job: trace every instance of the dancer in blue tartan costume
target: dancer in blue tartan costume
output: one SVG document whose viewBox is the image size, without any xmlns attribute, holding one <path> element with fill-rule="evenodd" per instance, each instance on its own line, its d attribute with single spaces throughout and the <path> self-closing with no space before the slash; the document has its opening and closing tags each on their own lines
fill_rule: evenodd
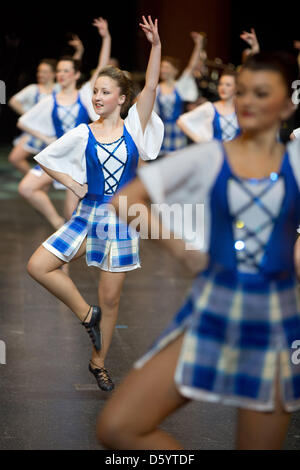
<svg viewBox="0 0 300 470">
<path fill-rule="evenodd" d="M 230 141 L 239 135 L 240 131 L 234 105 L 235 89 L 235 72 L 229 70 L 222 73 L 218 87 L 218 92 L 221 99 L 215 103 L 207 102 L 197 107 L 193 110 L 183 114 L 179 118 L 177 122 L 180 129 L 194 142 L 204 142 L 213 140 L 226 141 Z"/>
<path fill-rule="evenodd" d="M 300 220 L 300 142 L 296 140 L 286 148 L 276 137 L 281 121 L 290 116 L 293 110 L 291 98 L 292 84 L 298 70 L 295 59 L 286 55 L 265 53 L 252 56 L 238 74 L 236 106 L 242 133 L 234 141 L 223 143 L 216 141 L 192 146 L 146 168 L 141 168 L 137 179 L 115 197 L 113 204 L 117 209 L 120 197 L 127 196 L 128 208 L 132 203 L 179 205 L 191 204 L 196 216 L 197 204 L 204 204 L 204 244 L 199 232 L 190 240 L 196 218 L 182 221 L 177 217 L 171 222 L 162 212 L 161 235 L 167 226 L 177 235 L 183 232 L 182 239 L 161 240 L 177 258 L 197 274 L 190 294 L 174 319 L 146 354 L 137 362 L 133 370 L 106 406 L 99 420 L 98 433 L 101 442 L 113 449 L 182 449 L 178 441 L 158 428 L 163 419 L 192 399 L 238 406 L 237 449 L 282 449 L 292 410 L 300 410 L 300 362 L 295 350 L 300 341 L 300 303 L 297 278 L 300 274 L 300 243 L 297 239 L 297 230 Z M 186 251 L 186 240 L 193 244 L 194 251 Z M 157 222 L 153 217 L 151 227 L 157 232 Z M 112 425 L 109 418 L 113 410 L 115 417 Z"/>
<path fill-rule="evenodd" d="M 126 272 L 140 267 L 139 256 L 139 239 L 137 233 L 118 220 L 108 204 L 118 189 L 129 183 L 136 173 L 139 157 L 145 160 L 155 159 L 159 152 L 163 138 L 163 122 L 153 111 L 161 57 L 161 46 L 158 32 L 157 19 L 153 25 L 151 18 L 143 18 L 142 28 L 152 46 L 146 77 L 145 85 L 136 103 L 130 109 L 124 122 L 121 116 L 127 113 L 131 95 L 131 83 L 126 74 L 117 68 L 107 67 L 100 72 L 95 83 L 92 102 L 99 119 L 90 125 L 83 124 L 72 130 L 50 145 L 35 158 L 47 173 L 73 191 L 81 200 L 76 212 L 69 221 L 47 240 L 43 244 L 33 255 L 28 264 L 28 271 L 33 277 L 66 304 L 77 316 L 88 330 L 94 345 L 89 370 L 95 377 L 100 388 L 105 391 L 113 390 L 114 384 L 104 364 L 117 319 L 120 297 Z M 78 258 L 86 253 L 87 264 L 99 267 L 101 271 L 98 291 L 101 310 L 96 306 L 90 307 L 67 275 L 58 269 L 65 263 Z"/>
</svg>

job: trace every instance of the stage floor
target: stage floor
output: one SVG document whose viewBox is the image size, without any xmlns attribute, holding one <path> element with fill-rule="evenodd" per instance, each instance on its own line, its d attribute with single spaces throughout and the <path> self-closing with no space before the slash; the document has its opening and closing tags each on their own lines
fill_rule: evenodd
<svg viewBox="0 0 300 470">
<path fill-rule="evenodd" d="M 90 340 L 77 319 L 67 308 L 28 276 L 25 269 L 26 262 L 32 253 L 53 230 L 17 193 L 18 173 L 12 170 L 7 162 L 8 146 L 1 146 L 0 151 L 0 208 L 1 233 L 0 246 L 0 286 L 1 302 L 0 325 L 0 340 L 6 343 L 6 364 L 0 366 L 0 449 L 34 450 L 41 449 L 101 449 L 95 434 L 96 419 L 110 394 L 100 391 L 88 369 L 90 354 Z M 122 296 L 118 322 L 106 364 L 117 386 L 130 369 L 134 361 L 142 355 L 179 308 L 191 283 L 190 277 L 172 258 L 152 241 L 142 242 L 141 253 L 143 268 L 127 274 Z M 193 401 L 165 422 L 162 427 L 180 440 L 186 449 L 211 449 L 218 450 L 234 448 L 235 412 L 233 408 Z M 70 265 L 70 275 L 90 304 L 97 303 L 97 290 L 98 272 L 96 268 L 88 268 L 82 258 Z M 294 415 L 286 443 L 286 449 L 300 449 L 300 411 Z M 56 206 L 62 209 L 63 191 L 52 190 L 51 196 Z"/>
</svg>

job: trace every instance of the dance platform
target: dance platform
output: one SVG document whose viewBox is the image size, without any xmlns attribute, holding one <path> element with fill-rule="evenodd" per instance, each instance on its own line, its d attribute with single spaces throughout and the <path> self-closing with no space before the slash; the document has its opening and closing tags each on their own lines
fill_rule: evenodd
<svg viewBox="0 0 300 470">
<path fill-rule="evenodd" d="M 1 296 L 0 339 L 6 347 L 5 364 L 0 364 L 0 450 L 47 450 L 64 449 L 101 450 L 95 434 L 97 417 L 110 395 L 99 390 L 93 377 L 88 370 L 91 349 L 89 338 L 77 319 L 67 308 L 28 276 L 25 267 L 30 255 L 52 231 L 46 221 L 17 194 L 17 185 L 20 177 L 7 163 L 8 146 L 1 146 L 0 151 L 0 212 L 1 228 L 0 251 L 0 292 Z M 177 263 L 154 242 L 144 241 L 141 247 L 142 268 L 127 275 L 122 295 L 118 322 L 106 364 L 117 386 L 129 371 L 134 361 L 143 354 L 169 321 L 180 306 L 191 283 L 191 278 Z M 236 412 L 234 408 L 200 402 L 192 402 L 163 423 L 162 428 L 170 432 L 181 441 L 185 449 L 197 449 L 220 450 L 234 448 L 235 419 Z M 98 272 L 96 268 L 88 268 L 82 259 L 70 264 L 70 275 L 90 304 L 97 303 Z M 300 411 L 293 416 L 286 444 L 286 449 L 300 449 Z M 62 213 L 63 191 L 51 190 L 51 198 Z"/>
</svg>

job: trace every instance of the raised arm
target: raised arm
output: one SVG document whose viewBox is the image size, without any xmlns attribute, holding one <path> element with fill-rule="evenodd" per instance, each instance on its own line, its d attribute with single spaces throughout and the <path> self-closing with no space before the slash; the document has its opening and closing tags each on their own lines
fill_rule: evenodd
<svg viewBox="0 0 300 470">
<path fill-rule="evenodd" d="M 108 27 L 108 22 L 101 17 L 94 19 L 93 25 L 98 29 L 99 34 L 102 38 L 102 43 L 98 60 L 98 64 L 89 81 L 91 88 L 93 89 L 96 80 L 99 73 L 101 69 L 107 65 L 109 61 L 111 53 L 111 38 L 110 33 Z"/>
<path fill-rule="evenodd" d="M 143 21 L 140 25 L 148 40 L 152 45 L 151 51 L 146 72 L 145 85 L 137 100 L 137 108 L 143 132 L 144 132 L 152 112 L 156 96 L 156 89 L 159 81 L 161 58 L 161 44 L 158 29 L 158 22 L 156 18 L 154 25 L 150 16 L 148 16 L 148 22 L 143 15 Z"/>
<path fill-rule="evenodd" d="M 260 47 L 259 43 L 257 39 L 256 33 L 254 28 L 252 28 L 250 33 L 245 31 L 239 36 L 251 47 L 243 51 L 245 52 L 247 56 L 253 55 L 260 52 Z"/>
<path fill-rule="evenodd" d="M 203 46 L 204 36 L 199 33 L 195 32 L 191 32 L 191 36 L 194 42 L 194 48 L 191 55 L 189 62 L 184 72 L 187 73 L 185 72 L 193 73 L 193 72 L 197 65 L 200 59 L 200 55 L 203 50 Z"/>
<path fill-rule="evenodd" d="M 77 35 L 73 35 L 72 38 L 68 43 L 70 45 L 75 49 L 75 51 L 73 55 L 73 59 L 80 61 L 81 61 L 82 57 L 84 53 L 84 47 L 82 42 L 80 39 Z"/>
</svg>

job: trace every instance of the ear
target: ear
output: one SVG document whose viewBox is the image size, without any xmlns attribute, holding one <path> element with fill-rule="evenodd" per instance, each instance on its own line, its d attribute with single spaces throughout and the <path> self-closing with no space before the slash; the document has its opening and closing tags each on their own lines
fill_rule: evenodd
<svg viewBox="0 0 300 470">
<path fill-rule="evenodd" d="M 79 71 L 77 71 L 75 75 L 76 81 L 78 81 L 79 80 L 81 76 L 81 72 Z"/>
<path fill-rule="evenodd" d="M 119 98 L 119 105 L 123 105 L 125 103 L 126 99 L 126 95 L 121 95 Z"/>
<path fill-rule="evenodd" d="M 288 99 L 285 107 L 281 114 L 281 119 L 284 121 L 288 120 L 293 114 L 296 110 L 297 109 L 297 105 L 293 104 L 292 100 L 290 99 Z"/>
</svg>

